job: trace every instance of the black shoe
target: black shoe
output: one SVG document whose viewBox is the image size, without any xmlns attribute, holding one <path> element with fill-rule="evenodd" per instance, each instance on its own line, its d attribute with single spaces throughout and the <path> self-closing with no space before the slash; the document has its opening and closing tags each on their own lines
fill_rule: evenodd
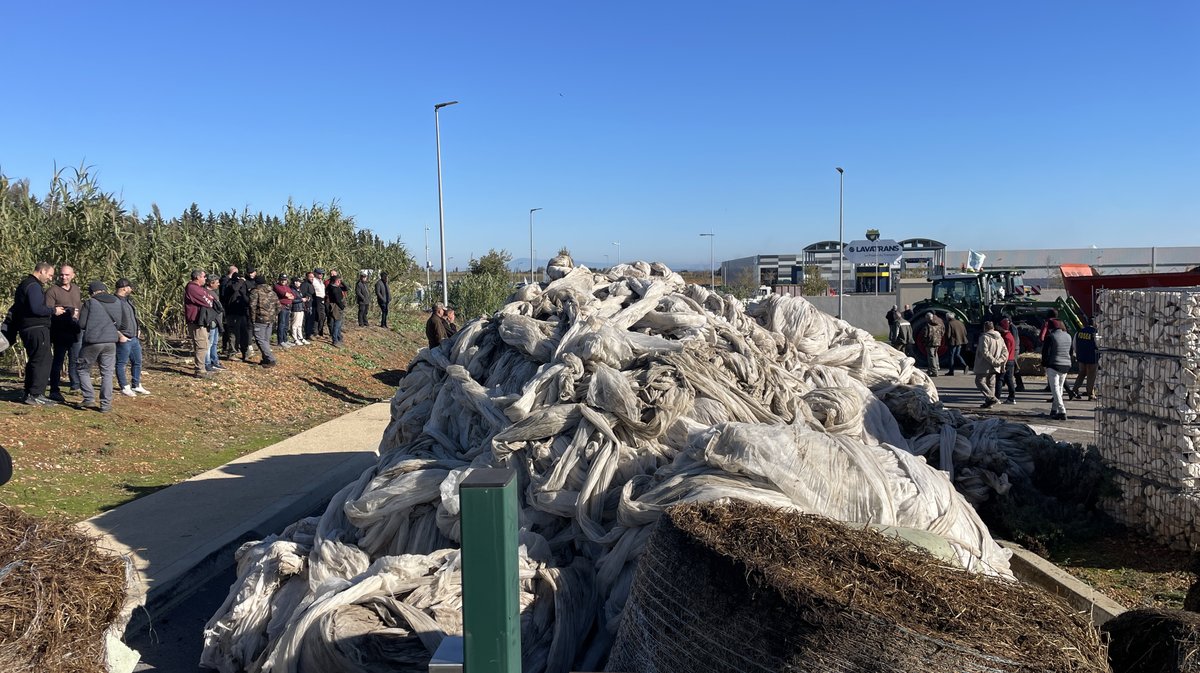
<svg viewBox="0 0 1200 673">
<path fill-rule="evenodd" d="M 1022 385 L 1019 385 L 1014 389 L 1018 392 L 1023 392 L 1027 389 Z"/>
<path fill-rule="evenodd" d="M 67 402 L 61 391 L 52 391 L 47 395 L 48 399 L 58 402 Z"/>
<path fill-rule="evenodd" d="M 102 414 L 106 414 L 111 413 L 112 410 L 111 407 L 103 406 L 97 407 L 97 411 Z"/>
<path fill-rule="evenodd" d="M 268 368 L 275 367 L 277 363 L 276 361 L 265 361 L 260 364 L 265 368 Z"/>
<path fill-rule="evenodd" d="M 1009 405 L 1015 404 L 1015 399 L 1013 398 L 1008 398 L 1002 402 L 1002 404 Z"/>
<path fill-rule="evenodd" d="M 55 406 L 55 402 L 43 396 L 26 395 L 22 401 L 25 404 L 31 406 Z"/>
</svg>

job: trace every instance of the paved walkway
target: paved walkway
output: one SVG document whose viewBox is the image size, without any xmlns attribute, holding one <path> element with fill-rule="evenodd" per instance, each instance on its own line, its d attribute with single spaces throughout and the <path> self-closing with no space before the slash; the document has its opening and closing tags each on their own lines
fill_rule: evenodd
<svg viewBox="0 0 1200 673">
<path fill-rule="evenodd" d="M 232 564 L 232 553 L 242 542 L 262 538 L 321 508 L 332 495 L 376 462 L 378 446 L 390 416 L 388 403 L 376 403 L 333 420 L 190 479 L 108 511 L 79 524 L 85 531 L 101 536 L 101 546 L 132 557 L 146 609 L 135 612 L 131 628 L 170 609 L 193 589 Z"/>
</svg>

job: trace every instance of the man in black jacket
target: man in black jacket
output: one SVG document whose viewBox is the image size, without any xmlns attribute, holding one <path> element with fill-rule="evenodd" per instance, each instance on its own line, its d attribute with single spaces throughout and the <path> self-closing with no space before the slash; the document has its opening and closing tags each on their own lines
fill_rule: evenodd
<svg viewBox="0 0 1200 673">
<path fill-rule="evenodd" d="M 358 327 L 368 327 L 368 321 L 367 317 L 371 298 L 371 290 L 367 282 L 367 272 L 360 272 L 359 278 L 356 284 L 355 291 L 355 299 L 358 310 Z"/>
<path fill-rule="evenodd" d="M 388 328 L 387 321 L 391 298 L 390 289 L 388 283 L 388 273 L 383 271 L 375 285 L 375 291 L 376 299 L 381 311 L 381 327 Z"/>
<path fill-rule="evenodd" d="M 25 369 L 24 394 L 23 403 L 34 406 L 51 406 L 55 403 L 43 395 L 49 382 L 52 351 L 50 333 L 51 317 L 63 315 L 65 309 L 60 306 L 53 307 L 47 306 L 43 286 L 54 277 L 54 266 L 46 262 L 39 262 L 32 273 L 19 283 L 14 294 L 14 319 L 17 323 L 21 340 L 25 347 L 28 359 Z"/>
<path fill-rule="evenodd" d="M 235 348 L 241 355 L 243 361 L 247 360 L 250 348 L 251 329 L 250 316 L 250 292 L 251 288 L 247 281 L 235 272 L 233 276 L 226 284 L 221 300 L 226 312 L 225 322 L 228 331 L 232 333 Z"/>
</svg>

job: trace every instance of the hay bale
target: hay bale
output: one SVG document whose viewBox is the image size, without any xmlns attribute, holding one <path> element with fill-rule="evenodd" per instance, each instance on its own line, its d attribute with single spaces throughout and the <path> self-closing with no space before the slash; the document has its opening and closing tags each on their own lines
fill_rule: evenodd
<svg viewBox="0 0 1200 673">
<path fill-rule="evenodd" d="M 1200 673 L 1200 615 L 1181 610 L 1140 609 L 1126 612 L 1105 623 L 1101 629 L 1110 636 L 1109 659 L 1114 673 Z"/>
<path fill-rule="evenodd" d="M 743 671 L 1004 672 L 1108 672 L 1104 647 L 1088 619 L 1053 596 L 1034 588 L 955 570 L 897 540 L 868 529 L 846 527 L 830 520 L 736 501 L 725 504 L 682 505 L 671 509 L 658 525 L 640 561 L 634 587 L 607 668 L 614 671 L 694 671 L 708 673 Z"/>
<path fill-rule="evenodd" d="M 34 518 L 0 503 L 0 671 L 7 673 L 91 673 L 105 670 L 105 633 L 121 615 L 126 599 L 126 569 L 123 560 L 98 550 L 93 540 L 83 535 L 67 521 Z"/>
</svg>

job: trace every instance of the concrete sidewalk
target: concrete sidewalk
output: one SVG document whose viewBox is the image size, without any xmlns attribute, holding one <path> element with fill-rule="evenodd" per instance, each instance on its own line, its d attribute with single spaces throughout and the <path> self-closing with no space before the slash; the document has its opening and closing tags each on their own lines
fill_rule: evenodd
<svg viewBox="0 0 1200 673">
<path fill-rule="evenodd" d="M 104 513 L 79 524 L 86 532 L 101 536 L 100 546 L 132 557 L 145 609 L 136 611 L 127 632 L 168 611 L 193 590 L 233 564 L 232 552 L 244 541 L 260 539 L 321 508 L 331 496 L 376 462 L 378 445 L 390 418 L 389 403 L 377 403 L 333 420 L 207 472 Z"/>
</svg>

